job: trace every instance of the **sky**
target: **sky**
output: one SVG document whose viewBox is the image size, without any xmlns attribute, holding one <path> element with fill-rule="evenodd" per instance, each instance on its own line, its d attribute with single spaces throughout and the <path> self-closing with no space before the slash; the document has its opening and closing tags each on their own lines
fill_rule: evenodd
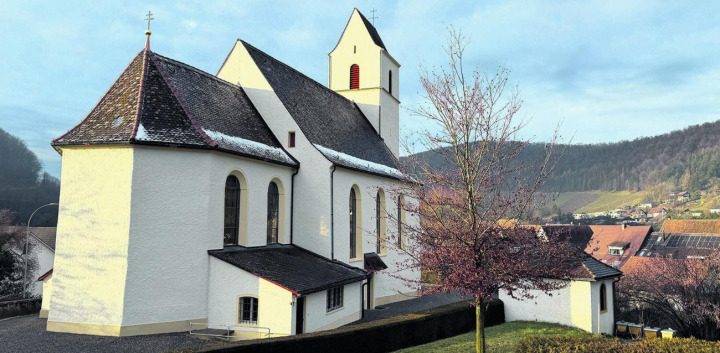
<svg viewBox="0 0 720 353">
<path fill-rule="evenodd" d="M 369 18 L 376 7 L 376 26 L 389 52 L 400 64 L 401 136 L 432 127 L 425 121 L 405 110 L 423 102 L 418 68 L 443 66 L 448 60 L 442 49 L 449 25 L 460 30 L 471 39 L 465 57 L 466 66 L 493 74 L 499 65 L 509 68 L 511 85 L 517 85 L 524 103 L 520 114 L 530 120 L 523 133 L 537 142 L 550 139 L 558 123 L 564 140 L 574 143 L 604 143 L 660 134 L 720 118 L 720 2 L 616 1 L 419 1 L 415 0 L 379 1 L 238 1 L 20 1 L 0 0 L 0 117 L 0 128 L 22 139 L 37 154 L 50 174 L 60 177 L 60 157 L 50 146 L 51 141 L 82 121 L 145 43 L 145 13 L 153 11 L 151 50 L 215 74 L 238 37 L 322 83 L 327 84 L 327 54 L 333 49 L 355 6 Z"/>
</svg>

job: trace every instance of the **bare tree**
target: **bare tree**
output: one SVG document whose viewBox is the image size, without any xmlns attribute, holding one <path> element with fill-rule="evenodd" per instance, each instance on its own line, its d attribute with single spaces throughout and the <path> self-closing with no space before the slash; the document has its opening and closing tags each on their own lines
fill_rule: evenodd
<svg viewBox="0 0 720 353">
<path fill-rule="evenodd" d="M 555 139 L 547 145 L 543 154 L 533 163 L 522 162 L 518 157 L 530 142 L 520 137 L 519 133 L 527 122 L 517 116 L 522 104 L 517 88 L 506 93 L 509 70 L 501 68 L 492 76 L 466 70 L 462 59 L 468 40 L 459 32 L 451 29 L 445 49 L 449 59 L 448 65 L 435 71 L 421 70 L 421 81 L 425 91 L 425 103 L 412 110 L 414 114 L 432 122 L 435 126 L 421 135 L 420 142 L 424 148 L 433 151 L 432 162 L 410 156 L 407 172 L 419 181 L 395 192 L 406 194 L 408 201 L 402 206 L 420 220 L 419 226 L 404 225 L 403 231 L 408 239 L 405 251 L 411 256 L 402 266 L 415 268 L 437 276 L 439 283 L 426 291 L 457 291 L 473 298 L 472 303 L 476 308 L 477 324 L 476 345 L 478 353 L 485 351 L 484 314 L 493 294 L 503 289 L 514 297 L 533 298 L 532 290 L 552 291 L 562 287 L 564 282 L 547 279 L 568 278 L 579 258 L 567 242 L 560 242 L 556 239 L 538 239 L 534 230 L 506 221 L 519 218 L 528 213 L 536 192 L 551 171 L 550 158 Z M 395 223 L 398 217 L 391 217 Z"/>
<path fill-rule="evenodd" d="M 0 209 L 0 300 L 21 298 L 23 294 L 24 255 L 25 251 L 25 228 L 18 225 L 14 222 L 15 218 L 15 213 L 8 209 Z M 30 256 L 28 259 L 28 273 L 33 274 L 37 267 L 37 261 L 36 257 Z M 31 253 L 32 245 L 30 245 L 30 249 L 26 249 Z"/>
</svg>

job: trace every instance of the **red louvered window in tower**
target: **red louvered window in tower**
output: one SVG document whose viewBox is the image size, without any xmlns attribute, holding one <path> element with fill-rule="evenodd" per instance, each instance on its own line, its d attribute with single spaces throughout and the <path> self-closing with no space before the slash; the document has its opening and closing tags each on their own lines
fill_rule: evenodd
<svg viewBox="0 0 720 353">
<path fill-rule="evenodd" d="M 359 67 L 357 64 L 353 64 L 350 68 L 350 89 L 359 89 Z"/>
</svg>

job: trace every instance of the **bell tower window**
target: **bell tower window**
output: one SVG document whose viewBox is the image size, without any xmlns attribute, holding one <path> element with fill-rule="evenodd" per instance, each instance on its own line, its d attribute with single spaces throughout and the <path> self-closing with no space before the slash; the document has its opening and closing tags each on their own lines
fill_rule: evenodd
<svg viewBox="0 0 720 353">
<path fill-rule="evenodd" d="M 359 89 L 359 72 L 360 70 L 358 65 L 357 64 L 353 64 L 350 68 L 350 89 Z"/>
<path fill-rule="evenodd" d="M 392 96 L 392 89 L 393 83 L 392 70 L 389 70 L 388 73 L 389 82 L 388 83 L 388 91 Z"/>
</svg>

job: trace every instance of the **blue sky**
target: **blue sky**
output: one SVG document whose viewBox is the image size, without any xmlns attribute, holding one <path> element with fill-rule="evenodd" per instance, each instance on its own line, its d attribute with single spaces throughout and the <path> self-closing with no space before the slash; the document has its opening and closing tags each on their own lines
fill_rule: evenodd
<svg viewBox="0 0 720 353">
<path fill-rule="evenodd" d="M 653 135 L 720 118 L 720 3 L 703 2 L 617 1 L 266 1 L 20 1 L 0 0 L 0 40 L 4 54 L 0 56 L 0 127 L 25 140 L 52 175 L 60 176 L 60 157 L 50 146 L 50 141 L 82 120 L 144 44 L 145 12 L 153 10 L 151 50 L 215 74 L 237 37 L 245 40 L 322 83 L 327 83 L 327 58 L 355 6 L 369 17 L 373 5 L 380 11 L 376 25 L 390 53 L 402 64 L 400 75 L 402 107 L 411 107 L 421 100 L 418 65 L 435 66 L 446 62 L 441 48 L 448 24 L 460 29 L 471 38 L 465 63 L 493 73 L 498 65 L 508 66 L 512 83 L 518 85 L 524 102 L 523 114 L 531 119 L 525 133 L 538 141 L 547 140 L 560 120 L 562 135 L 576 143 L 602 143 Z M 425 128 L 425 122 L 401 109 L 403 135 Z"/>
</svg>

